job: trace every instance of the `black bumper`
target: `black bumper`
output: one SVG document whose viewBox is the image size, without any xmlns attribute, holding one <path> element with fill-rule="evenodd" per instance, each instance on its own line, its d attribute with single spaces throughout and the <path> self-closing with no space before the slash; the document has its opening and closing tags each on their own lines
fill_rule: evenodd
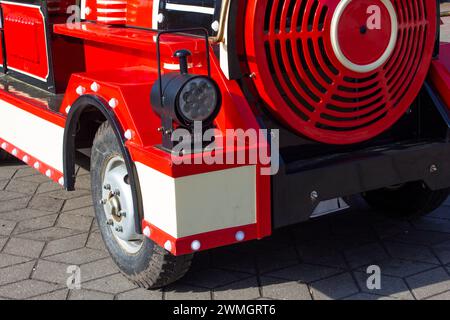
<svg viewBox="0 0 450 320">
<path fill-rule="evenodd" d="M 430 189 L 435 190 L 450 187 L 450 143 L 435 141 L 423 141 L 421 142 L 392 144 L 384 147 L 376 147 L 349 153 L 339 154 L 308 160 L 292 161 L 282 165 L 279 173 L 272 178 L 272 200 L 273 224 L 275 228 L 308 220 L 317 205 L 321 201 L 352 195 L 389 186 L 415 181 L 422 181 L 427 184 Z M 317 198 L 311 197 L 313 191 Z"/>
</svg>

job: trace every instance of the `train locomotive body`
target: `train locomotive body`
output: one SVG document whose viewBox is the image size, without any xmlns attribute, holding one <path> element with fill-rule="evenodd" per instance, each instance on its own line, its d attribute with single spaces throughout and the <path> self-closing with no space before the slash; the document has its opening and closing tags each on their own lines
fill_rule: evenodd
<svg viewBox="0 0 450 320">
<path fill-rule="evenodd" d="M 439 42 L 439 2 L 434 0 L 111 0 L 1 0 L 0 57 L 0 144 L 4 152 L 15 156 L 69 190 L 76 189 L 76 168 L 80 166 L 90 170 L 95 212 L 106 246 L 123 273 L 132 281 L 144 287 L 162 287 L 182 277 L 187 270 L 195 252 L 267 237 L 276 229 L 349 208 L 349 197 L 360 194 L 373 206 L 396 216 L 428 213 L 441 205 L 447 197 L 450 184 L 450 44 Z"/>
</svg>

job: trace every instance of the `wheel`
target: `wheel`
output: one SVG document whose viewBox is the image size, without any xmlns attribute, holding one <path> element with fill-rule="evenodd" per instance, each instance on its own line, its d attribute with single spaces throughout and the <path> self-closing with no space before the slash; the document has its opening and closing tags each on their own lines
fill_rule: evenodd
<svg viewBox="0 0 450 320">
<path fill-rule="evenodd" d="M 94 140 L 91 156 L 91 183 L 93 199 L 97 222 L 107 249 L 123 274 L 134 283 L 145 288 L 158 288 L 163 287 L 183 277 L 189 269 L 193 256 L 189 255 L 176 257 L 146 237 L 136 232 L 132 191 L 129 176 L 124 158 L 113 130 L 109 123 L 105 122 L 98 130 Z"/>
<path fill-rule="evenodd" d="M 405 217 L 423 216 L 428 214 L 440 207 L 449 196 L 449 189 L 438 190 L 434 191 L 430 189 L 422 182 L 414 182 L 368 192 L 363 194 L 363 197 L 369 205 L 376 209 L 383 211 L 387 216 L 400 218 Z"/>
</svg>

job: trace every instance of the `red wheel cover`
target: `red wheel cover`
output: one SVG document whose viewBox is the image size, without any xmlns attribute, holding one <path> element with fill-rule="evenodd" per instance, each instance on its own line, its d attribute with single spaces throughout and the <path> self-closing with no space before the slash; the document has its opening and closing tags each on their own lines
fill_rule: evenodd
<svg viewBox="0 0 450 320">
<path fill-rule="evenodd" d="M 432 56 L 436 32 L 436 0 L 248 0 L 245 28 L 246 51 L 249 65 L 257 90 L 269 109 L 294 131 L 317 141 L 332 144 L 349 144 L 361 142 L 372 138 L 387 130 L 408 110 L 419 92 L 428 71 Z"/>
</svg>

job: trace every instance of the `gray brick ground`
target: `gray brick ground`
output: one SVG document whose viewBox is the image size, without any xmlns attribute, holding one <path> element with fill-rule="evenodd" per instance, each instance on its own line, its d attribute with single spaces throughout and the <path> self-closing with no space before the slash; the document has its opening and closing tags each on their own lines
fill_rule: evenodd
<svg viewBox="0 0 450 320">
<path fill-rule="evenodd" d="M 184 279 L 160 291 L 148 291 L 137 288 L 123 277 L 107 253 L 95 223 L 92 202 L 85 192 L 68 193 L 34 171 L 16 163 L 12 166 L 0 167 L 0 175 L 14 177 L 3 184 L 7 188 L 12 185 L 10 192 L 20 197 L 0 199 L 0 298 L 7 299 L 176 299 L 401 299 L 449 299 L 450 285 L 450 235 L 446 226 L 450 224 L 450 202 L 427 218 L 411 221 L 389 220 L 362 204 L 342 215 L 331 216 L 276 232 L 271 238 L 213 250 L 199 254 L 194 260 L 192 269 Z M 365 285 L 367 279 L 366 268 L 372 264 L 380 265 L 382 272 L 382 289 L 378 291 L 368 290 Z M 67 268 L 72 265 L 80 266 L 83 290 L 67 290 L 66 283 L 68 277 Z M 82 176 L 84 187 L 89 188 L 89 176 Z"/>
<path fill-rule="evenodd" d="M 198 254 L 194 260 L 192 269 L 184 279 L 162 290 L 150 291 L 137 288 L 122 276 L 106 251 L 94 220 L 88 172 L 79 169 L 76 185 L 78 191 L 69 193 L 33 169 L 16 162 L 0 164 L 0 299 L 130 299 L 134 300 L 189 299 L 346 299 L 354 300 L 393 299 L 450 299 L 450 198 L 443 207 L 426 218 L 415 220 L 390 220 L 362 205 L 344 214 L 327 217 L 278 231 L 268 239 L 213 250 Z M 372 264 L 380 265 L 382 273 L 382 290 L 367 290 L 367 267 Z M 78 265 L 81 271 L 82 290 L 68 290 L 66 283 L 68 277 L 67 266 Z M 450 18 L 446 18 L 442 38 L 450 42 Z"/>
</svg>

